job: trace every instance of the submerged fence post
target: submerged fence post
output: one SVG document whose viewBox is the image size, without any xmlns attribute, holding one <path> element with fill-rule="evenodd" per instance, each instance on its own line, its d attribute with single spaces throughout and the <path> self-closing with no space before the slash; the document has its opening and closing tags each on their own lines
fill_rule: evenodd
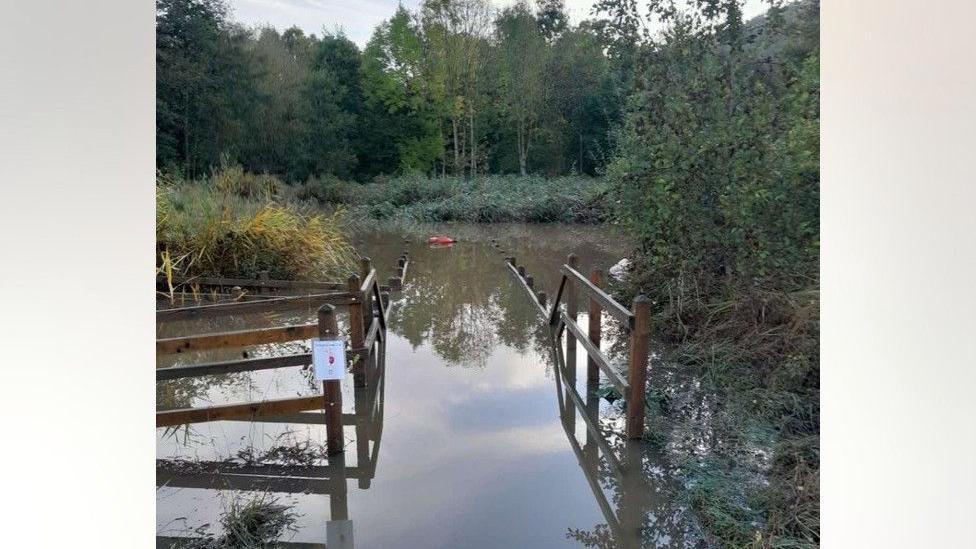
<svg viewBox="0 0 976 549">
<path fill-rule="evenodd" d="M 601 321 L 602 313 L 601 307 L 597 301 L 591 297 L 589 301 L 588 318 L 588 333 L 589 339 L 598 350 L 600 348 L 602 333 Z M 587 384 L 588 390 L 592 391 L 597 389 L 599 385 L 599 368 L 596 362 L 588 354 L 587 367 Z M 602 270 L 598 268 L 594 268 L 591 272 L 589 279 L 591 283 L 599 289 L 602 289 L 603 281 L 603 274 Z"/>
<path fill-rule="evenodd" d="M 342 399 L 340 381 L 336 380 L 325 380 L 323 384 L 323 402 L 325 414 L 327 437 L 327 453 L 331 455 L 343 452 L 344 448 L 343 430 L 341 417 L 342 409 Z M 317 310 L 319 335 L 320 339 L 334 339 L 338 337 L 338 329 L 333 306 L 325 303 Z"/>
<path fill-rule="evenodd" d="M 635 439 L 643 437 L 645 412 L 645 396 L 647 381 L 648 350 L 650 327 L 650 300 L 644 295 L 638 295 L 633 301 L 634 325 L 630 335 L 629 380 L 629 393 L 626 397 L 627 411 L 626 429 L 628 438 Z"/>
<path fill-rule="evenodd" d="M 360 280 L 357 274 L 351 274 L 348 278 L 348 291 L 356 298 L 356 302 L 352 303 L 348 306 L 351 344 L 354 353 L 363 347 L 365 340 L 364 309 L 363 305 L 367 300 L 366 298 L 369 294 L 361 292 Z M 363 356 L 359 355 L 353 369 L 355 386 L 360 387 L 365 385 L 365 378 L 363 364 Z"/>
</svg>

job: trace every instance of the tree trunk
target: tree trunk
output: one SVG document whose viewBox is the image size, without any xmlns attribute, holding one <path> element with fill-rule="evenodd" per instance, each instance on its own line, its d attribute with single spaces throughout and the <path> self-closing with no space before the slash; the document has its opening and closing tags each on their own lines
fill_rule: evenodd
<svg viewBox="0 0 976 549">
<path fill-rule="evenodd" d="M 458 131 L 458 126 L 456 117 L 452 117 L 453 138 L 454 160 L 454 171 L 456 175 L 460 170 L 461 163 L 460 156 L 460 145 Z"/>
<path fill-rule="evenodd" d="M 581 130 L 579 133 L 579 148 L 578 157 L 579 159 L 578 171 L 581 176 L 584 172 L 583 167 L 583 135 Z"/>
<path fill-rule="evenodd" d="M 475 136 L 475 129 L 473 108 L 469 108 L 469 118 L 471 141 L 470 145 L 471 163 L 470 169 L 472 178 L 476 176 L 476 158 L 477 150 Z"/>
<path fill-rule="evenodd" d="M 523 177 L 526 176 L 526 155 L 524 129 L 522 122 L 520 121 L 517 127 L 517 143 L 520 173 Z"/>
</svg>

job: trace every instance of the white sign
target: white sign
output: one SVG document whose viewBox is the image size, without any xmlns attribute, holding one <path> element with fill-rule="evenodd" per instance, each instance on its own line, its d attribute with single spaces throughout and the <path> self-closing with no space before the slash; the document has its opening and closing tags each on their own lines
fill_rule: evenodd
<svg viewBox="0 0 976 549">
<path fill-rule="evenodd" d="M 340 340 L 313 340 L 312 343 L 313 366 L 315 379 L 319 381 L 328 380 L 343 380 L 346 374 L 345 361 L 345 350 L 344 341 Z"/>
</svg>

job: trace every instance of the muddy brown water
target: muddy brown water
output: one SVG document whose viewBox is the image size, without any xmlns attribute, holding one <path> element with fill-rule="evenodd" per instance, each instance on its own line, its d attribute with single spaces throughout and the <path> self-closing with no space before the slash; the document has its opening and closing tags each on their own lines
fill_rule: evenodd
<svg viewBox="0 0 976 549">
<path fill-rule="evenodd" d="M 424 231 L 380 230 L 356 235 L 357 249 L 371 257 L 382 280 L 390 276 L 397 256 L 406 248 L 411 256 L 404 291 L 396 296 L 386 344 L 382 389 L 369 394 L 373 413 L 362 432 L 371 434 L 365 452 L 357 450 L 357 428 L 346 426 L 347 451 L 341 461 L 351 471 L 369 467 L 368 455 L 375 456 L 375 467 L 368 481 L 331 474 L 327 482 L 314 477 L 328 462 L 321 455 L 303 464 L 308 470 L 284 485 L 252 482 L 255 469 L 240 469 L 236 484 L 197 470 L 195 482 L 176 482 L 157 474 L 157 541 L 220 532 L 219 519 L 237 497 L 265 494 L 299 514 L 294 531 L 287 531 L 280 540 L 296 547 L 353 547 L 702 547 L 706 546 L 671 471 L 648 443 L 627 444 L 622 438 L 622 405 L 587 395 L 585 351 L 579 346 L 575 377 L 570 366 L 558 373 L 567 351 L 554 349 L 539 314 L 503 262 L 511 254 L 535 277 L 537 287 L 554 295 L 559 279 L 558 269 L 571 251 L 578 255 L 583 272 L 596 265 L 606 271 L 626 254 L 627 242 L 611 230 L 595 226 L 517 225 L 446 225 Z M 325 425 L 305 423 L 222 421 L 157 430 L 157 460 L 192 468 L 195 462 L 234 462 L 278 449 L 270 463 L 290 463 L 282 448 L 305 449 L 324 443 Z M 157 386 L 158 408 L 197 406 L 317 394 L 321 390 L 307 369 L 297 367 L 159 382 Z M 314 321 L 315 311 L 310 309 L 166 323 L 156 329 L 159 337 Z M 242 348 L 159 357 L 158 367 L 241 358 Z M 309 352 L 309 341 L 245 348 L 251 357 Z M 431 248 L 425 243 L 427 233 L 452 235 L 462 240 L 450 247 Z M 349 377 L 343 384 L 344 413 L 352 413 L 358 397 Z M 604 316 L 605 350 L 622 362 L 613 339 L 613 321 Z M 575 388 L 586 402 L 583 410 L 575 405 L 563 380 L 575 378 Z M 590 413 L 601 433 L 588 430 L 582 414 Z M 603 456 L 596 438 L 615 455 Z"/>
</svg>

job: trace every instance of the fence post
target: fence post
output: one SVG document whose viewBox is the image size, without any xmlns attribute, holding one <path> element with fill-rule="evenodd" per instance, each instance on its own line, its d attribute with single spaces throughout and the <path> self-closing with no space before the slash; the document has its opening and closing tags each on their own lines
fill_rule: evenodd
<svg viewBox="0 0 976 549">
<path fill-rule="evenodd" d="M 531 289 L 535 288 L 534 287 L 534 277 L 528 274 L 525 278 L 526 285 Z"/>
<path fill-rule="evenodd" d="M 567 371 L 571 376 L 571 380 L 575 382 L 577 370 L 577 342 L 575 337 L 570 330 L 566 329 L 567 342 L 566 357 Z M 566 313 L 570 320 L 575 323 L 577 320 L 577 294 L 575 284 L 572 279 L 568 279 L 564 291 L 567 292 L 566 297 Z M 567 264 L 575 271 L 578 267 L 578 259 L 576 255 L 571 253 L 567 257 Z"/>
<path fill-rule="evenodd" d="M 344 442 L 342 422 L 342 398 L 340 380 L 325 380 L 323 384 L 323 401 L 325 414 L 327 437 L 327 451 L 330 455 L 344 452 Z M 334 339 L 338 337 L 338 329 L 333 306 L 325 303 L 317 310 L 318 318 L 319 338 L 324 339 Z"/>
<path fill-rule="evenodd" d="M 348 278 L 348 291 L 355 297 L 357 302 L 351 303 L 348 307 L 351 345 L 354 353 L 364 346 L 365 338 L 365 333 L 363 304 L 366 302 L 366 298 L 368 294 L 361 292 L 359 276 L 355 274 L 351 274 Z M 355 386 L 361 387 L 365 385 L 365 379 L 362 356 L 363 355 L 359 355 L 353 368 Z"/>
<path fill-rule="evenodd" d="M 600 347 L 602 334 L 601 323 L 602 312 L 600 305 L 594 298 L 589 299 L 588 320 L 588 333 L 589 339 L 595 346 L 598 350 Z M 593 391 L 597 389 L 599 385 L 599 368 L 596 362 L 588 354 L 587 367 L 587 386 L 589 391 Z M 603 280 L 603 274 L 602 270 L 598 268 L 594 268 L 591 272 L 589 279 L 592 284 L 602 290 Z"/>
<path fill-rule="evenodd" d="M 629 380 L 629 393 L 626 397 L 627 407 L 627 416 L 626 425 L 628 438 L 633 439 L 643 438 L 645 411 L 645 395 L 647 382 L 648 348 L 650 328 L 650 300 L 644 295 L 638 295 L 633 301 L 633 309 L 635 317 L 635 323 L 630 335 Z"/>
</svg>

